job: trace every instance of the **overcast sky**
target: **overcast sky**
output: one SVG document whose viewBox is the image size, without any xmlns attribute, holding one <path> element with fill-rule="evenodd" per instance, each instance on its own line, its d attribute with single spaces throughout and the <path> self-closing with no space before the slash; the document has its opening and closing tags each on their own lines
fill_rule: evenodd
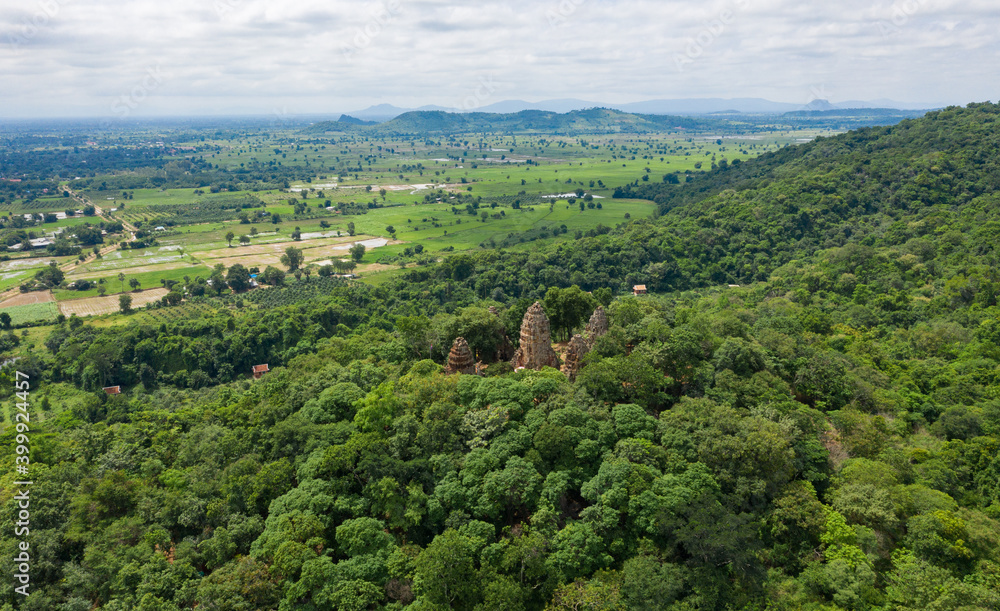
<svg viewBox="0 0 1000 611">
<path fill-rule="evenodd" d="M 909 103 L 955 104 L 1000 99 L 1000 12 L 996 0 L 702 0 L 384 0 L 380 2 L 215 0 L 0 0 L 0 117 L 60 116 L 135 117 L 166 114 L 297 114 L 346 112 L 382 102 L 410 108 L 425 104 L 467 108 L 511 99 L 538 100 L 570 97 L 609 103 L 688 97 L 757 97 L 802 104 L 821 97 L 835 102 L 887 98 Z"/>
</svg>

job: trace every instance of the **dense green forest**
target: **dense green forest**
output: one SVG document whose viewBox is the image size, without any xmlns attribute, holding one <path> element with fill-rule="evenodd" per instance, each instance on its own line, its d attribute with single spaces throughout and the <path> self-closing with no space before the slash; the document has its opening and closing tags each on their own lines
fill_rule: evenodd
<svg viewBox="0 0 1000 611">
<path fill-rule="evenodd" d="M 29 375 L 42 424 L 32 424 L 32 595 L 22 600 L 9 578 L 0 582 L 0 609 L 62 610 L 296 609 L 642 610 L 895 610 L 1000 609 L 1000 195 L 1000 105 L 979 104 L 788 148 L 700 175 L 666 175 L 661 183 L 623 185 L 618 194 L 660 203 L 660 217 L 592 231 L 571 243 L 523 251 L 485 249 L 399 274 L 375 286 L 327 277 L 213 300 L 216 314 L 162 323 L 99 327 L 75 318 L 61 321 L 39 350 L 14 364 Z M 522 316 L 536 300 L 546 309 L 557 342 L 581 332 L 595 307 L 606 306 L 611 328 L 596 340 L 574 381 L 555 369 L 513 371 L 502 354 L 505 337 L 517 345 Z M 15 557 L 14 454 L 0 456 L 0 556 Z M 446 375 L 443 365 L 457 336 L 488 366 L 484 375 Z M 13 414 L 14 367 L 0 368 L 4 408 Z M 272 370 L 259 380 L 248 379 L 252 366 L 266 362 Z M 653 295 L 630 296 L 632 284 L 647 284 Z M 14 430 L 7 429 L 2 447 L 14 447 Z M 122 385 L 121 396 L 101 392 L 108 385 Z"/>
</svg>

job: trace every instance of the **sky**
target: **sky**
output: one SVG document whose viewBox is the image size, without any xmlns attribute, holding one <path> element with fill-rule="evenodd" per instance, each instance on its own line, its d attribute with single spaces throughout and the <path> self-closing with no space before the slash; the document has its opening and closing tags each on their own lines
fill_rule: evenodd
<svg viewBox="0 0 1000 611">
<path fill-rule="evenodd" d="M 1000 10 L 995 0 L 683 0 L 383 0 L 376 2 L 329 0 L 171 0 L 0 0 L 0 118 L 91 116 L 105 119 L 167 115 L 255 114 L 266 115 L 336 114 L 382 103 L 411 108 L 427 104 L 470 109 L 510 99 L 534 101 L 572 97 L 615 105 L 653 99 L 757 97 L 803 105 L 817 98 L 833 101 L 890 99 L 906 103 L 940 106 L 1000 99 Z"/>
</svg>

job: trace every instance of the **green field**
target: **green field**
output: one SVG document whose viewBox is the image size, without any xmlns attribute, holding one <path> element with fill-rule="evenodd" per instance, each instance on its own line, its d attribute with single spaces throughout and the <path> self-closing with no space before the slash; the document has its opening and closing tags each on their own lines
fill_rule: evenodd
<svg viewBox="0 0 1000 611">
<path fill-rule="evenodd" d="M 2 310 L 11 316 L 13 326 L 15 325 L 42 320 L 52 320 L 60 313 L 56 304 L 51 302 L 42 304 L 31 304 L 7 307 Z"/>
<path fill-rule="evenodd" d="M 107 296 L 122 292 L 123 288 L 125 292 L 132 291 L 129 281 L 134 278 L 140 282 L 140 288 L 145 289 L 157 288 L 161 287 L 161 280 L 172 280 L 180 282 L 187 276 L 193 279 L 198 276 L 208 278 L 212 272 L 211 268 L 199 265 L 192 265 L 183 268 L 146 271 L 136 273 L 129 271 L 136 268 L 123 268 L 117 273 L 111 274 L 90 274 L 78 276 L 72 278 L 85 278 L 94 283 L 94 287 L 84 291 L 64 289 L 55 289 L 53 293 L 57 301 L 63 301 L 82 298 L 99 296 L 98 284 L 103 278 Z M 118 277 L 118 273 L 125 273 L 124 284 Z"/>
<path fill-rule="evenodd" d="M 195 159 L 238 172 L 247 165 L 292 166 L 311 178 L 288 182 L 288 188 L 230 192 L 217 185 L 194 188 L 117 188 L 114 176 L 64 184 L 103 210 L 104 218 L 132 223 L 155 237 L 157 244 L 142 250 L 117 250 L 72 269 L 65 280 L 103 280 L 108 295 L 121 291 L 120 274 L 139 280 L 143 288 L 156 288 L 162 281 L 207 276 L 221 259 L 227 266 L 238 260 L 250 267 L 274 264 L 287 243 L 305 249 L 306 264 L 325 262 L 348 254 L 316 239 L 349 236 L 348 223 L 353 223 L 357 241 L 380 237 L 393 242 L 366 250 L 361 270 L 367 282 L 379 283 L 410 263 L 421 263 L 448 253 L 500 246 L 526 250 L 544 243 L 572 240 L 601 226 L 609 227 L 656 214 L 653 202 L 612 198 L 615 188 L 632 183 L 686 180 L 688 175 L 706 171 L 717 163 L 748 159 L 828 132 L 814 130 L 761 133 L 738 137 L 709 134 L 613 135 L 584 137 L 472 135 L 418 138 L 371 138 L 348 133 L 305 142 L 294 132 L 185 143 L 192 148 L 168 160 L 182 170 Z M 8 213 L 55 211 L 82 206 L 76 199 L 48 196 L 29 202 L 7 203 Z M 38 266 L 0 272 L 0 289 L 12 288 L 31 276 Z M 86 291 L 55 289 L 58 301 L 99 295 L 96 286 Z M 45 231 L 103 219 L 70 218 L 44 227 Z M 240 244 L 242 234 L 251 237 L 249 245 Z M 291 237 L 296 229 L 303 234 L 300 242 Z"/>
</svg>

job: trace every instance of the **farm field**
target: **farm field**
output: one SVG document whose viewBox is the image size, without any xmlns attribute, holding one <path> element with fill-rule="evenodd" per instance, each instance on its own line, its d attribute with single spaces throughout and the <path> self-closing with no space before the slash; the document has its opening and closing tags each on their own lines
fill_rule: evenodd
<svg viewBox="0 0 1000 611">
<path fill-rule="evenodd" d="M 90 316 L 108 314 L 119 311 L 119 294 L 102 297 L 94 297 L 64 301 L 59 304 L 59 311 L 68 317 L 74 314 L 78 316 Z M 127 293 L 133 297 L 132 309 L 140 308 L 146 304 L 158 301 L 168 292 L 164 287 Z"/>
<path fill-rule="evenodd" d="M 10 214 L 57 212 L 85 205 L 77 197 L 98 207 L 97 217 L 73 217 L 38 227 L 44 231 L 115 219 L 135 225 L 150 243 L 149 248 L 107 251 L 102 258 L 67 266 L 64 284 L 49 294 L 65 313 L 93 314 L 117 311 L 117 294 L 135 287 L 160 290 L 164 282 L 185 283 L 198 277 L 208 278 L 217 266 L 282 267 L 281 257 L 289 246 L 304 250 L 304 265 L 326 265 L 348 257 L 349 248 L 360 241 L 367 248 L 356 269 L 366 282 L 379 283 L 380 276 L 393 277 L 401 267 L 458 252 L 495 247 L 529 249 L 548 242 L 571 240 L 588 232 L 656 214 L 653 202 L 613 198 L 615 188 L 628 183 L 682 181 L 719 163 L 743 160 L 829 132 L 820 130 L 781 131 L 740 136 L 708 134 L 613 135 L 585 137 L 476 135 L 420 138 L 369 138 L 351 134 L 331 134 L 323 139 L 304 140 L 294 132 L 185 143 L 170 162 L 182 168 L 196 162 L 238 170 L 263 164 L 288 166 L 305 179 L 288 180 L 278 188 L 261 182 L 232 192 L 227 184 L 201 187 L 126 187 L 113 175 L 66 181 L 74 198 L 49 195 L 30 201 L 9 201 L 0 208 Z M 0 290 L 9 290 L 32 278 L 53 257 L 38 257 L 0 262 Z M 88 280 L 87 290 L 68 289 L 66 284 Z M 75 257 L 55 258 L 61 266 Z M 105 245 L 122 238 L 110 235 Z"/>
<path fill-rule="evenodd" d="M 59 314 L 59 310 L 57 306 L 54 302 L 41 302 L 18 305 L 4 305 L 0 310 L 7 313 L 11 316 L 11 324 L 16 325 L 45 320 L 53 320 Z"/>
<path fill-rule="evenodd" d="M 55 300 L 51 291 L 47 290 L 45 291 L 36 291 L 25 293 L 21 293 L 15 296 L 9 298 L 0 303 L 0 308 L 14 307 L 35 304 L 42 304 L 51 302 Z"/>
</svg>

